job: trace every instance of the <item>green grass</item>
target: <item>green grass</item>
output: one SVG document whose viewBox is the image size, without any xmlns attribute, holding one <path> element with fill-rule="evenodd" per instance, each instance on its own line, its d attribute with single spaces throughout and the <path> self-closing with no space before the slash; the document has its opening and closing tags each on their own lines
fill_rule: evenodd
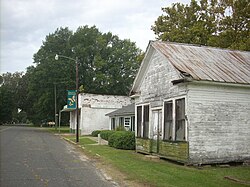
<svg viewBox="0 0 250 187">
<path fill-rule="evenodd" d="M 44 129 L 49 131 L 50 132 L 55 133 L 59 133 L 59 129 L 58 127 L 56 131 L 55 127 L 44 127 Z M 65 133 L 69 133 L 70 132 L 70 128 L 68 127 L 60 127 L 60 133 L 63 133 L 61 134 Z"/>
<path fill-rule="evenodd" d="M 96 144 L 97 142 L 86 137 L 82 136 L 80 137 L 79 138 L 79 144 L 82 145 L 92 144 Z M 74 142 L 76 141 L 76 140 L 75 136 L 69 136 L 71 137 L 66 137 L 69 139 Z"/>
<path fill-rule="evenodd" d="M 112 148 L 108 146 L 100 145 L 91 145 L 93 141 L 85 137 L 80 137 L 80 144 L 84 145 L 85 149 L 84 150 L 87 155 L 91 156 L 100 155 L 101 161 L 107 164 L 112 166 L 120 171 L 126 175 L 126 179 L 129 180 L 138 182 L 152 186 L 183 187 L 222 187 L 247 186 L 224 179 L 225 176 L 230 176 L 236 178 L 240 180 L 250 181 L 250 167 L 245 167 L 241 166 L 226 168 L 213 167 L 198 169 L 193 167 L 189 167 L 175 164 L 164 160 L 160 160 L 154 161 L 145 159 L 145 156 L 134 151 L 126 150 L 121 150 Z M 74 137 L 70 137 L 71 140 L 74 141 Z"/>
</svg>

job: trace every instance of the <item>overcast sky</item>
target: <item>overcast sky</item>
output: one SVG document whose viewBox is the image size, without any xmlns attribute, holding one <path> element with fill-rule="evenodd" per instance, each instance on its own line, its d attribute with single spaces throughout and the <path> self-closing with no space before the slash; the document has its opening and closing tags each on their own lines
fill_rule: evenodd
<svg viewBox="0 0 250 187">
<path fill-rule="evenodd" d="M 156 19 L 162 14 L 161 7 L 169 6 L 174 2 L 189 3 L 189 0 L 76 0 L 72 1 L 68 0 L 0 0 L 1 14 L 1 30 L 0 47 L 1 51 L 0 68 L 0 74 L 8 72 L 25 71 L 27 67 L 33 64 L 33 54 L 37 52 L 42 44 L 42 42 L 49 33 L 54 33 L 57 28 L 62 27 L 69 27 L 69 29 L 75 31 L 80 26 L 88 25 L 91 26 L 95 25 L 102 32 L 107 32 L 109 31 L 123 39 L 129 39 L 137 44 L 138 47 L 145 50 L 149 41 L 155 39 L 154 32 L 150 29 Z"/>
</svg>

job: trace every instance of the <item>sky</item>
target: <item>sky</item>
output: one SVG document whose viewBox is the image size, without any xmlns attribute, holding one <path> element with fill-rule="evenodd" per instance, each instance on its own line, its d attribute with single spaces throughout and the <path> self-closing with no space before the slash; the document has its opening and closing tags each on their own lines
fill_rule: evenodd
<svg viewBox="0 0 250 187">
<path fill-rule="evenodd" d="M 50 33 L 54 33 L 57 28 L 62 27 L 67 27 L 75 32 L 78 27 L 86 25 L 91 26 L 95 25 L 102 33 L 111 32 L 115 35 L 118 35 L 120 39 L 129 39 L 133 42 L 136 42 L 137 47 L 145 51 L 149 41 L 156 39 L 151 27 L 159 16 L 163 14 L 161 7 L 171 6 L 173 2 L 189 3 L 189 0 L 76 0 L 72 1 L 68 0 L 0 0 L 0 16 L 1 20 L 0 29 L 0 74 L 8 72 L 12 73 L 17 72 L 25 72 L 27 67 L 33 65 L 33 56 L 40 48 L 46 36 Z"/>
</svg>

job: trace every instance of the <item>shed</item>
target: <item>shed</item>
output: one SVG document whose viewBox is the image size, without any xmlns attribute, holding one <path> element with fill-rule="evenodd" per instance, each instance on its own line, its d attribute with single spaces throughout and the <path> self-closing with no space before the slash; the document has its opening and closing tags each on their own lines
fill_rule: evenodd
<svg viewBox="0 0 250 187">
<path fill-rule="evenodd" d="M 109 116 L 110 120 L 110 128 L 111 130 L 115 130 L 118 127 L 123 127 L 128 130 L 133 131 L 135 131 L 135 103 L 128 105 L 114 111 L 110 113 L 106 114 L 106 116 Z"/>
<path fill-rule="evenodd" d="M 242 162 L 250 159 L 250 52 L 224 49 L 203 46 L 157 41 L 151 41 L 148 46 L 146 51 L 145 56 L 131 89 L 130 96 L 135 99 L 136 148 L 137 152 L 152 153 L 157 154 L 163 157 L 188 164 L 198 164 L 237 162 Z"/>
</svg>

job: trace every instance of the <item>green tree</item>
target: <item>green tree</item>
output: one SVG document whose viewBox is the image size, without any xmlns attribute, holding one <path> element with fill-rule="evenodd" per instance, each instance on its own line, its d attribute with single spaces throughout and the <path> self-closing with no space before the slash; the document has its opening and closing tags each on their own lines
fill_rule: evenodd
<svg viewBox="0 0 250 187">
<path fill-rule="evenodd" d="M 200 1 L 192 0 L 189 5 L 184 5 L 179 3 L 175 3 L 170 7 L 162 8 L 164 15 L 159 16 L 152 28 L 152 29 L 159 39 L 166 41 L 207 45 L 219 47 L 245 50 L 249 50 L 249 20 L 250 4 L 248 0 L 202 0 Z"/>
<path fill-rule="evenodd" d="M 79 57 L 80 65 L 79 69 L 80 79 L 80 84 L 84 85 L 85 92 L 105 94 L 109 94 L 124 95 L 128 94 L 130 88 L 139 66 L 138 56 L 141 55 L 141 50 L 138 49 L 135 44 L 129 40 L 120 40 L 117 35 L 113 35 L 110 32 L 106 33 L 101 33 L 95 26 L 93 27 L 83 26 L 85 27 L 79 27 L 72 37 L 71 41 L 71 45 L 74 47 L 75 55 Z"/>
<path fill-rule="evenodd" d="M 27 88 L 28 97 L 20 103 L 27 112 L 29 118 L 35 123 L 40 123 L 44 120 L 54 120 L 54 91 L 55 85 L 57 92 L 57 110 L 61 109 L 66 103 L 66 90 L 75 89 L 75 69 L 76 65 L 74 61 L 63 58 L 55 59 L 55 54 L 63 55 L 75 59 L 78 57 L 79 69 L 79 86 L 83 85 L 84 92 L 91 93 L 127 95 L 137 70 L 140 64 L 139 60 L 141 55 L 141 50 L 137 48 L 135 44 L 129 40 L 121 40 L 110 32 L 106 33 L 102 33 L 94 26 L 92 27 L 84 26 L 78 28 L 75 33 L 66 28 L 59 28 L 54 33 L 47 35 L 39 51 L 34 56 L 34 60 L 35 66 L 29 68 L 26 74 L 23 78 L 24 87 Z M 20 96 L 22 98 L 23 92 Z"/>
<path fill-rule="evenodd" d="M 18 98 L 18 94 L 17 89 L 19 85 L 20 81 L 22 77 L 22 73 L 17 72 L 12 74 L 10 73 L 6 73 L 1 75 L 2 79 L 1 77 L 0 92 L 0 123 L 6 123 L 15 122 L 19 122 L 19 118 L 16 117 L 18 112 L 18 106 L 17 102 Z"/>
</svg>

